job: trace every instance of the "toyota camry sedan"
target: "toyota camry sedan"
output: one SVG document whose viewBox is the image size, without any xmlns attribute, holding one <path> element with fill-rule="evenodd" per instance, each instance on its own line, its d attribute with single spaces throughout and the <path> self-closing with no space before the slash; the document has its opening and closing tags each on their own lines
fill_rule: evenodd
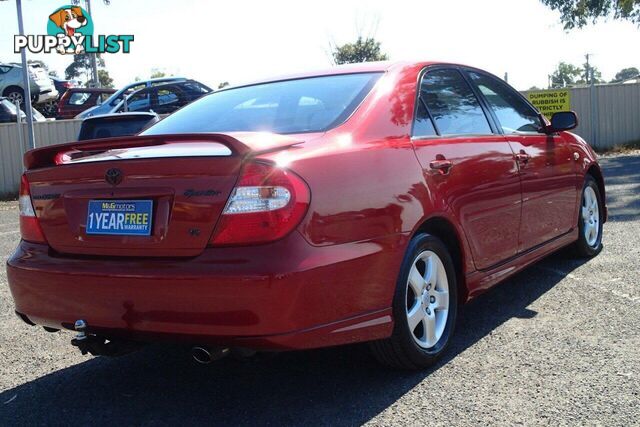
<svg viewBox="0 0 640 427">
<path fill-rule="evenodd" d="M 72 343 L 84 353 L 115 356 L 146 342 L 165 341 L 189 344 L 197 361 L 207 362 L 227 354 L 323 347 L 369 341 L 374 356 L 386 365 L 409 369 L 422 369 L 437 360 L 446 350 L 454 332 L 459 307 L 510 276 L 567 245 L 579 256 L 593 257 L 601 250 L 603 225 L 607 217 L 604 180 L 594 152 L 582 138 L 568 131 L 578 126 L 574 112 L 558 112 L 548 120 L 503 80 L 476 68 L 441 62 L 357 64 L 218 90 L 185 107 L 136 136 L 84 141 L 36 149 L 27 153 L 19 198 L 21 242 L 6 266 L 17 315 L 29 324 L 78 331 Z"/>
</svg>

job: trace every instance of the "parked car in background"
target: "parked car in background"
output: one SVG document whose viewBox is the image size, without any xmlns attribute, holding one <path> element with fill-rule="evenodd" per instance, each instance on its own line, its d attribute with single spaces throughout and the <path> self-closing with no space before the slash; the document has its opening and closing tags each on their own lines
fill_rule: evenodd
<svg viewBox="0 0 640 427">
<path fill-rule="evenodd" d="M 182 107 L 211 92 L 210 88 L 194 80 L 186 80 L 186 81 L 157 85 L 139 90 L 128 96 L 113 109 L 114 113 L 133 111 L 151 111 L 161 114 L 170 114 Z"/>
<path fill-rule="evenodd" d="M 75 80 L 67 80 L 51 76 L 51 78 L 54 83 L 55 88 L 57 89 L 59 93 L 59 97 L 63 96 L 65 92 L 69 89 L 74 88 L 79 86 L 79 82 Z"/>
<path fill-rule="evenodd" d="M 570 244 L 578 257 L 594 257 L 602 248 L 603 224 L 607 218 L 604 180 L 595 153 L 581 137 L 567 131 L 578 125 L 574 112 L 557 112 L 548 121 L 523 96 L 498 77 L 472 67 L 437 62 L 363 63 L 216 91 L 192 103 L 134 137 L 89 141 L 39 148 L 25 154 L 20 199 L 21 242 L 7 263 L 7 275 L 17 314 L 27 323 L 79 331 L 73 343 L 86 353 L 113 354 L 131 347 L 129 341 L 192 341 L 194 358 L 203 363 L 235 351 L 301 349 L 370 341 L 374 356 L 387 365 L 414 370 L 436 363 L 453 337 L 458 307 L 535 262 Z"/>
<path fill-rule="evenodd" d="M 89 108 L 99 105 L 107 101 L 111 95 L 115 93 L 116 89 L 98 88 L 71 88 L 64 93 L 57 103 L 57 112 L 56 117 L 58 120 L 65 119 L 71 119 Z"/>
<path fill-rule="evenodd" d="M 96 115 L 113 113 L 113 111 L 127 95 L 138 90 L 160 84 L 172 82 L 184 81 L 188 79 L 181 77 L 168 77 L 166 78 L 160 78 L 143 81 L 135 82 L 125 86 L 116 92 L 103 103 L 88 109 L 79 114 L 76 118 L 85 118 Z"/>
<path fill-rule="evenodd" d="M 147 112 L 132 112 L 126 113 L 103 115 L 90 117 L 83 120 L 78 137 L 79 141 L 95 139 L 109 138 L 123 136 L 136 135 L 143 130 L 160 120 L 158 114 Z"/>
<path fill-rule="evenodd" d="M 37 104 L 36 108 L 45 116 L 51 118 L 55 118 L 58 113 L 58 102 L 68 89 L 78 86 L 78 82 L 73 80 L 66 80 L 51 76 L 50 77 L 58 93 L 58 95 L 55 99 L 51 99 L 41 104 Z"/>
<path fill-rule="evenodd" d="M 5 97 L 0 97 L 0 123 L 13 123 L 17 122 L 17 114 L 18 114 L 16 106 L 9 99 Z M 46 121 L 46 119 L 39 111 L 32 107 L 32 115 L 34 121 Z M 20 114 L 23 121 L 27 120 L 26 119 L 26 113 L 21 108 Z"/>
<path fill-rule="evenodd" d="M 0 96 L 6 97 L 13 103 L 19 101 L 21 105 L 24 105 L 24 92 L 22 74 L 22 67 L 15 64 L 6 64 L 2 63 L 0 66 Z M 47 74 L 45 69 L 38 64 L 30 64 L 28 72 L 29 73 L 31 94 L 33 103 L 36 104 L 44 103 L 53 99 L 57 99 L 58 91 L 50 77 Z"/>
</svg>

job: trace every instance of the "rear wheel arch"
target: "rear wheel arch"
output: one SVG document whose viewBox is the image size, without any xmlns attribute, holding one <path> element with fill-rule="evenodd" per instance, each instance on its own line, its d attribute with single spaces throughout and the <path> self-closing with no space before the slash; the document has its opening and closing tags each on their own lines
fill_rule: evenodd
<svg viewBox="0 0 640 427">
<path fill-rule="evenodd" d="M 16 85 L 12 85 L 7 87 L 6 87 L 3 92 L 3 96 L 5 96 L 10 93 L 16 91 L 18 91 L 24 94 L 24 89 L 23 91 L 22 87 Z"/>
<path fill-rule="evenodd" d="M 467 300 L 468 295 L 465 278 L 465 255 L 462 243 L 461 238 L 455 226 L 447 219 L 443 217 L 433 217 L 424 221 L 415 231 L 412 237 L 418 234 L 423 233 L 429 234 L 436 237 L 442 241 L 446 247 L 453 261 L 457 278 L 458 290 L 458 301 L 462 303 Z"/>
</svg>

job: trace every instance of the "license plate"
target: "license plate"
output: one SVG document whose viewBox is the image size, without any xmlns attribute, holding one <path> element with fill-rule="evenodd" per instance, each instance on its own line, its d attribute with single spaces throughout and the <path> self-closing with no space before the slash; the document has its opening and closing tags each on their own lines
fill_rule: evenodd
<svg viewBox="0 0 640 427">
<path fill-rule="evenodd" d="M 153 200 L 89 200 L 86 234 L 150 236 L 151 232 Z"/>
</svg>

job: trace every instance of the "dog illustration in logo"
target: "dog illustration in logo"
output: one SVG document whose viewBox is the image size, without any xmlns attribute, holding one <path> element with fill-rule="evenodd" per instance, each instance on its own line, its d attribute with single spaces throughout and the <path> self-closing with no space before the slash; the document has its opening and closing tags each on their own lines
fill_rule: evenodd
<svg viewBox="0 0 640 427">
<path fill-rule="evenodd" d="M 74 7 L 64 8 L 59 10 L 50 15 L 49 19 L 55 23 L 57 27 L 61 28 L 64 32 L 64 35 L 70 37 L 75 35 L 76 30 L 88 24 L 88 19 L 84 16 L 81 7 L 72 6 Z M 70 52 L 65 52 L 63 46 L 58 46 L 58 51 L 61 53 L 74 53 L 78 54 L 84 52 L 84 47 L 81 45 L 77 45 L 74 51 Z"/>
</svg>

